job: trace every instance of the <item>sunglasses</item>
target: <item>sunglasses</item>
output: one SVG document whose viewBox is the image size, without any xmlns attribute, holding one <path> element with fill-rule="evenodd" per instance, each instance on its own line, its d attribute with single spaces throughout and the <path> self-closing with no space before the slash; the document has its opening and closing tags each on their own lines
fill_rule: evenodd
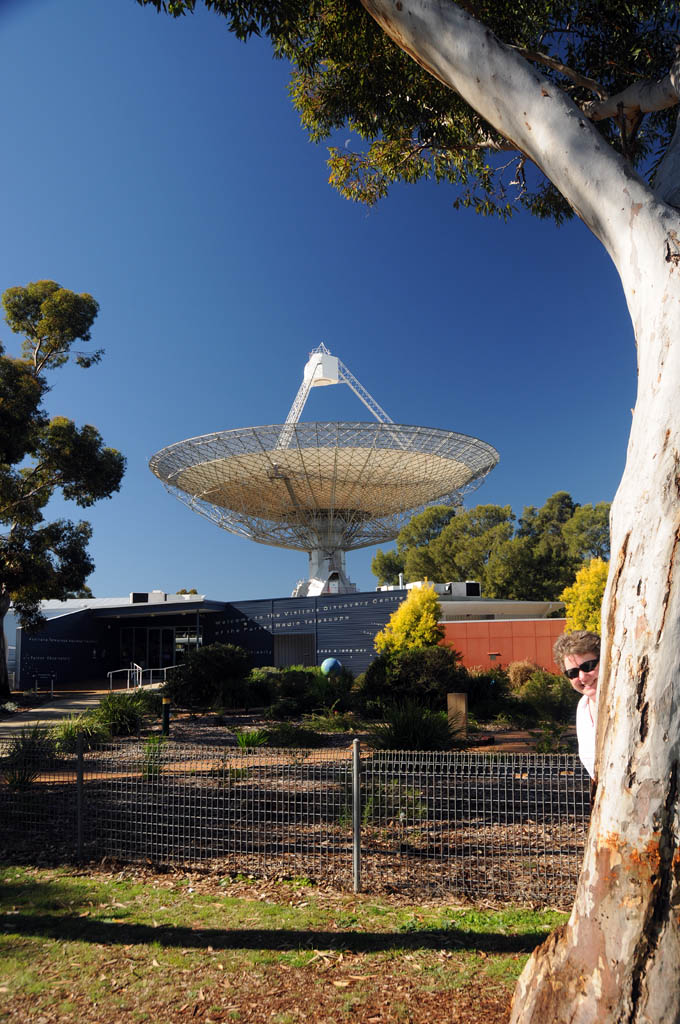
<svg viewBox="0 0 680 1024">
<path fill-rule="evenodd" d="M 595 658 L 584 662 L 579 666 L 574 667 L 564 670 L 564 674 L 568 679 L 572 680 L 577 678 L 581 672 L 586 673 L 592 672 L 599 663 L 599 658 Z"/>
</svg>

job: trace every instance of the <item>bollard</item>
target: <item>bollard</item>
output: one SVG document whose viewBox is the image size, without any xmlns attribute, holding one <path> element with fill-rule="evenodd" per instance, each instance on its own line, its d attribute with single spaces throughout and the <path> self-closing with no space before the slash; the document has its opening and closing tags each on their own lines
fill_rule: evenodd
<svg viewBox="0 0 680 1024">
<path fill-rule="evenodd" d="M 455 692 L 447 694 L 447 712 L 449 724 L 454 731 L 460 733 L 463 737 L 467 737 L 468 721 L 468 698 L 466 693 L 459 693 Z"/>
<path fill-rule="evenodd" d="M 170 705 L 171 701 L 169 697 L 162 697 L 162 736 L 169 736 L 170 728 Z"/>
</svg>

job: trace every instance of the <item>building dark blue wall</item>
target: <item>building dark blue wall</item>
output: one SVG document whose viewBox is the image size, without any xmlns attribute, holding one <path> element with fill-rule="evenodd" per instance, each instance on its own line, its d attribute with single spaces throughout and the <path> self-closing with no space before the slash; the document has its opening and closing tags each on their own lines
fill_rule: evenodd
<svg viewBox="0 0 680 1024">
<path fill-rule="evenodd" d="M 206 617 L 203 626 L 204 642 L 234 643 L 250 651 L 256 666 L 286 663 L 284 644 L 280 642 L 286 637 L 313 636 L 314 663 L 319 664 L 327 657 L 337 657 L 349 669 L 356 674 L 365 670 L 375 656 L 373 641 L 376 633 L 383 628 L 392 613 L 405 598 L 406 591 L 373 592 L 346 595 L 330 595 L 308 598 L 286 598 L 225 604 L 224 612 Z"/>
<path fill-rule="evenodd" d="M 255 666 L 281 665 L 298 663 L 319 664 L 327 657 L 337 657 L 354 675 L 364 671 L 375 656 L 373 639 L 405 597 L 406 590 L 303 598 L 284 598 L 229 603 L 208 601 L 190 606 L 167 604 L 83 609 L 50 619 L 37 635 L 21 634 L 19 658 L 21 686 L 25 688 L 32 686 L 39 676 L 54 675 L 56 687 L 84 682 L 105 682 L 107 672 L 126 667 L 120 664 L 120 630 L 131 626 L 152 628 L 161 626 L 181 629 L 188 623 L 200 629 L 203 645 L 216 642 L 237 644 L 248 650 Z"/>
<path fill-rule="evenodd" d="M 98 677 L 102 671 L 101 658 L 100 627 L 89 610 L 82 610 L 48 620 L 46 627 L 37 634 L 29 634 L 22 630 L 18 631 L 17 657 L 20 667 L 20 680 L 23 688 L 49 688 L 51 679 L 57 688 L 63 688 L 73 681 Z"/>
</svg>

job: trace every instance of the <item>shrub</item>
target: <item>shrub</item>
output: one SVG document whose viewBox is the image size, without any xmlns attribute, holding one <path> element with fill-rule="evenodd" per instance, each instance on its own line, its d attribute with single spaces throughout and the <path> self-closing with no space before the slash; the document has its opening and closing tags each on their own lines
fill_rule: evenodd
<svg viewBox="0 0 680 1024">
<path fill-rule="evenodd" d="M 507 668 L 507 674 L 511 690 L 514 692 L 518 692 L 534 672 L 540 669 L 540 666 L 528 659 L 524 659 L 519 661 L 511 662 Z"/>
<path fill-rule="evenodd" d="M 51 731 L 37 723 L 31 727 L 22 728 L 19 733 L 13 736 L 8 746 L 6 756 L 2 762 L 2 772 L 10 790 L 20 790 L 26 788 L 39 776 L 40 772 L 49 766 L 55 755 L 55 744 Z"/>
<path fill-rule="evenodd" d="M 322 747 L 325 742 L 324 737 L 309 729 L 284 722 L 273 728 L 267 730 L 268 737 L 267 746 L 283 749 L 296 748 L 315 748 Z"/>
<path fill-rule="evenodd" d="M 376 718 L 381 716 L 383 700 L 387 698 L 389 691 L 387 680 L 389 658 L 383 655 L 379 655 L 370 664 L 364 673 L 360 674 L 355 681 L 351 694 L 351 703 L 353 708 L 360 713 Z"/>
<path fill-rule="evenodd" d="M 275 703 L 289 708 L 293 715 L 311 707 L 311 699 L 309 693 L 313 677 L 321 675 L 320 670 L 315 667 L 290 666 L 281 670 L 276 682 Z"/>
<path fill-rule="evenodd" d="M 270 718 L 289 718 L 321 708 L 339 707 L 340 711 L 350 707 L 353 676 L 347 669 L 334 676 L 325 676 L 317 666 L 290 666 L 278 670 L 275 675 L 270 676 L 270 680 L 273 685 L 273 701 L 269 711 Z"/>
<path fill-rule="evenodd" d="M 565 627 L 566 631 L 584 630 L 601 633 L 601 609 L 608 575 L 609 563 L 597 557 L 583 564 L 576 574 L 574 583 L 559 595 L 559 600 L 564 601 L 566 617 Z"/>
<path fill-rule="evenodd" d="M 432 584 L 427 584 L 409 591 L 406 598 L 392 614 L 386 626 L 375 636 L 374 647 L 379 654 L 391 657 L 408 650 L 436 647 L 445 633 L 439 621 L 441 611 L 438 598 Z"/>
<path fill-rule="evenodd" d="M 351 693 L 354 682 L 354 675 L 348 670 L 343 667 L 339 673 L 327 676 L 316 667 L 310 677 L 306 697 L 306 707 L 310 710 L 319 708 L 328 709 L 335 708 L 338 712 L 351 709 Z"/>
<path fill-rule="evenodd" d="M 97 744 L 109 742 L 111 736 L 111 732 L 105 721 L 98 718 L 96 712 L 91 712 L 78 715 L 71 715 L 52 729 L 52 735 L 57 753 L 62 754 L 74 754 L 77 750 L 77 738 L 80 733 L 83 737 L 83 750 L 89 750 Z"/>
<path fill-rule="evenodd" d="M 521 689 L 520 696 L 524 704 L 533 711 L 537 719 L 561 722 L 570 721 L 573 717 L 579 696 L 565 677 L 551 674 L 543 670 L 536 670 Z"/>
<path fill-rule="evenodd" d="M 367 825 L 385 825 L 389 822 L 397 820 L 404 825 L 412 825 L 421 821 L 427 814 L 427 803 L 421 799 L 419 792 L 413 787 L 405 787 L 400 779 L 386 779 L 371 787 L 362 812 L 362 824 Z"/>
<path fill-rule="evenodd" d="M 250 666 L 249 654 L 237 645 L 216 643 L 195 649 L 188 654 L 184 663 L 170 674 L 162 692 L 176 704 L 190 708 L 235 707 L 249 705 L 249 689 L 246 682 Z"/>
<path fill-rule="evenodd" d="M 450 647 L 439 646 L 406 651 L 395 658 L 388 674 L 394 700 L 410 699 L 427 707 L 437 709 L 446 708 L 446 695 L 450 692 L 464 692 L 469 679 L 467 671 L 460 663 L 461 655 Z"/>
<path fill-rule="evenodd" d="M 276 720 L 283 720 L 297 717 L 300 713 L 300 702 L 292 698 L 279 698 L 273 702 L 267 710 L 267 717 Z"/>
<path fill-rule="evenodd" d="M 145 715 L 152 715 L 160 717 L 162 710 L 162 701 L 163 695 L 161 689 L 149 689 L 142 687 L 134 691 L 135 700 L 141 711 Z"/>
<path fill-rule="evenodd" d="M 468 692 L 469 679 L 467 671 L 460 663 L 461 655 L 448 646 L 411 649 L 390 657 L 383 655 L 374 660 L 360 679 L 353 692 L 355 707 L 364 713 L 368 712 L 369 703 L 378 701 L 391 703 L 409 701 L 434 709 L 446 708 L 446 695 L 450 692 Z"/>
<path fill-rule="evenodd" d="M 316 731 L 325 732 L 346 732 L 358 727 L 358 723 L 352 711 L 343 712 L 332 708 L 327 710 L 320 710 L 303 716 L 303 725 Z"/>
<path fill-rule="evenodd" d="M 162 764 L 163 750 L 167 741 L 165 736 L 158 734 L 152 734 L 146 739 L 144 747 L 142 769 L 142 777 L 146 780 L 159 777 L 162 770 Z"/>
<path fill-rule="evenodd" d="M 566 735 L 567 726 L 555 721 L 544 721 L 539 723 L 540 734 L 534 734 L 535 740 L 534 748 L 537 753 L 557 754 L 562 753 L 575 753 L 576 743 Z"/>
<path fill-rule="evenodd" d="M 253 668 L 247 676 L 246 683 L 248 693 L 249 707 L 269 705 L 275 696 L 277 678 L 281 671 L 273 666 L 263 667 Z"/>
<path fill-rule="evenodd" d="M 470 669 L 468 673 L 467 691 L 468 697 L 468 709 L 480 720 L 487 720 L 506 710 L 510 689 L 507 674 L 503 668 L 499 666 L 484 668 L 476 667 Z"/>
<path fill-rule="evenodd" d="M 449 750 L 457 743 L 457 730 L 449 721 L 445 711 L 433 711 L 412 701 L 405 702 L 388 706 L 385 712 L 385 721 L 372 729 L 369 735 L 369 742 L 376 750 Z"/>
<path fill-rule="evenodd" d="M 259 729 L 253 729 L 251 730 L 235 730 L 235 736 L 237 744 L 241 749 L 246 750 L 266 745 L 268 741 L 269 735 L 267 730 Z"/>
<path fill-rule="evenodd" d="M 137 690 L 129 693 L 109 693 L 100 703 L 96 711 L 91 713 L 98 723 L 108 729 L 111 736 L 122 736 L 131 735 L 139 732 L 145 712 L 143 699 L 139 695 Z"/>
</svg>

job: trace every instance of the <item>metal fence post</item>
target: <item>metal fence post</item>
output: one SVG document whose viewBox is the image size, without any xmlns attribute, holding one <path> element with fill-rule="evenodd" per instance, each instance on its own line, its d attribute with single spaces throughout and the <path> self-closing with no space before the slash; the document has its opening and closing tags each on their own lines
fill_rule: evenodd
<svg viewBox="0 0 680 1024">
<path fill-rule="evenodd" d="M 353 831 L 352 854 L 353 880 L 353 890 L 356 894 L 361 891 L 361 822 L 362 818 L 361 795 L 361 776 L 360 741 L 355 737 L 352 747 L 352 817 Z"/>
<path fill-rule="evenodd" d="M 76 768 L 76 817 L 77 857 L 79 861 L 83 859 L 83 812 L 84 782 L 83 778 L 84 772 L 84 738 L 82 732 L 78 732 L 76 740 L 77 765 Z"/>
</svg>

